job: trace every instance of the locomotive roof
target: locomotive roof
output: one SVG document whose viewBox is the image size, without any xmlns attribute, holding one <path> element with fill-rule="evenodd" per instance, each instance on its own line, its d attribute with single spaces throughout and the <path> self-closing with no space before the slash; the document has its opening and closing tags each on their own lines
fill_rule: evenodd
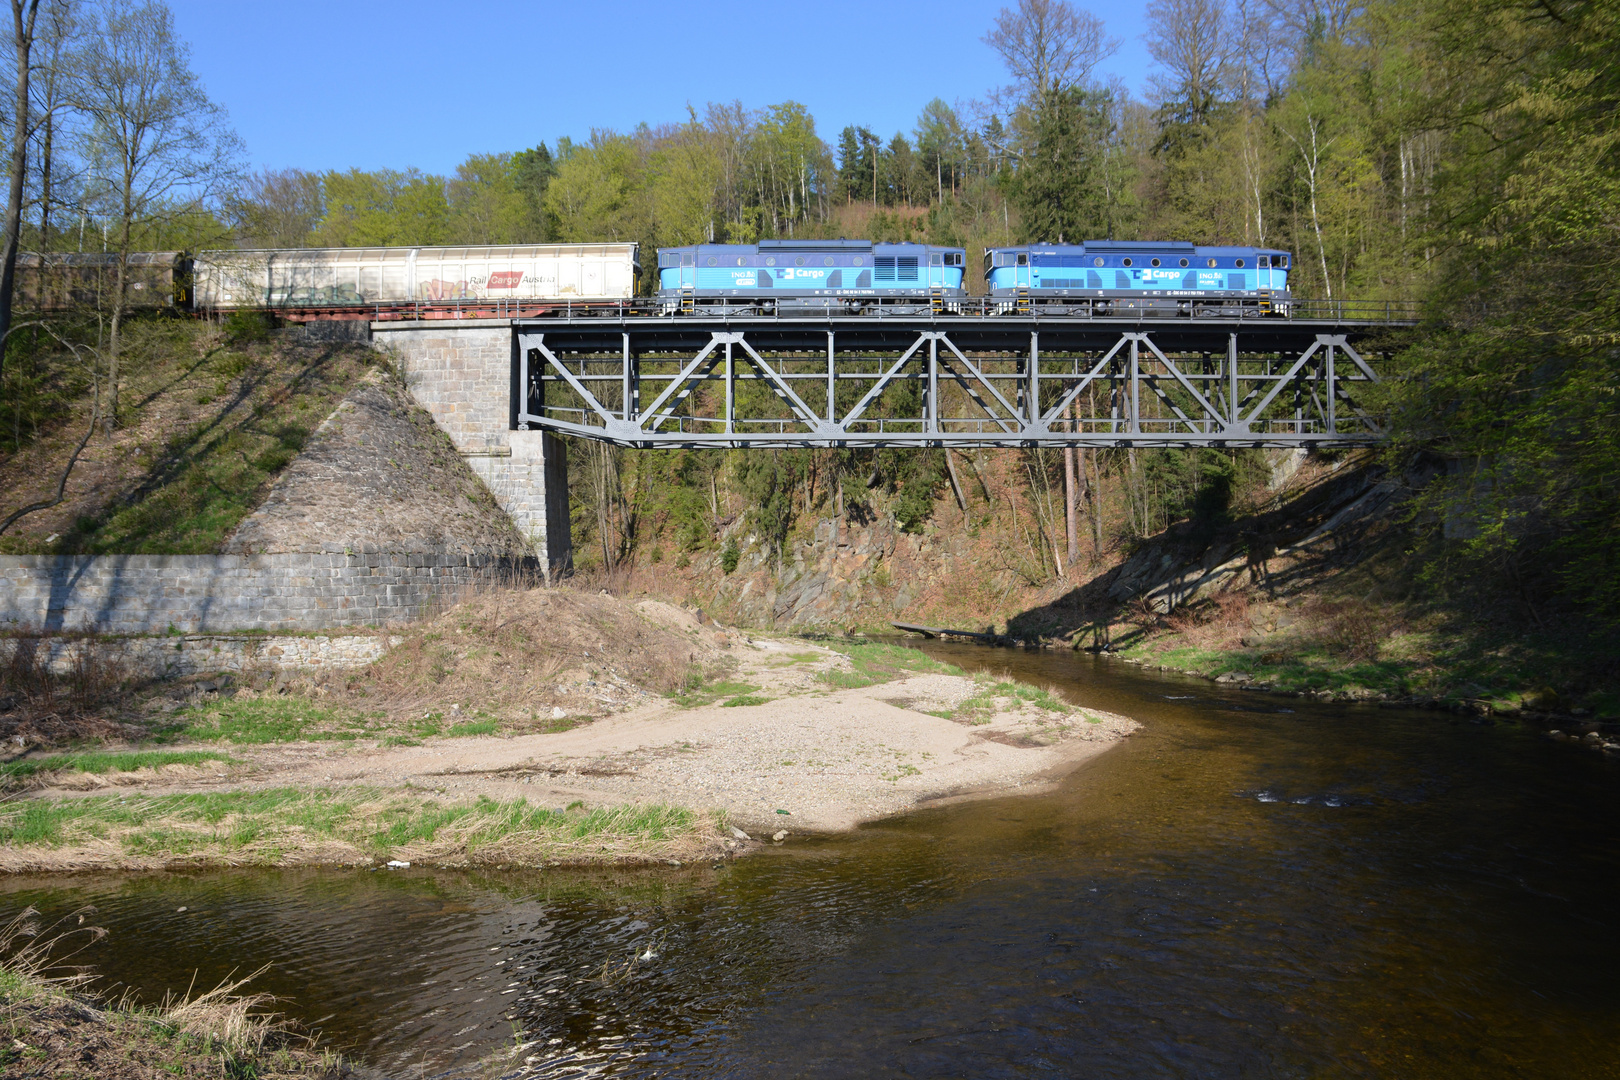
<svg viewBox="0 0 1620 1080">
<path fill-rule="evenodd" d="M 1088 240 L 1081 244 L 1063 244 L 1035 243 L 992 248 L 999 251 L 1026 250 L 1033 254 L 1075 254 L 1087 252 L 1108 253 L 1132 253 L 1136 252 L 1181 254 L 1200 253 L 1211 255 L 1241 255 L 1254 252 L 1288 254 L 1284 249 L 1251 246 L 1196 245 L 1190 242 L 1172 241 L 1134 241 Z"/>
<path fill-rule="evenodd" d="M 666 247 L 659 251 L 690 250 L 721 253 L 741 250 L 767 252 L 780 251 L 795 252 L 859 253 L 890 249 L 924 249 L 932 251 L 963 251 L 963 248 L 926 244 L 909 241 L 892 243 L 863 240 L 838 239 L 834 240 L 762 240 L 755 244 L 702 244 Z"/>
</svg>

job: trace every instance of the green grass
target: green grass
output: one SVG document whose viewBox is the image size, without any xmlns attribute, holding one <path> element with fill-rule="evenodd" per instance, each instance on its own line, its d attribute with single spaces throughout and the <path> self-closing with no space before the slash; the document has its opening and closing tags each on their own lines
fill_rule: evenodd
<svg viewBox="0 0 1620 1080">
<path fill-rule="evenodd" d="M 990 682 L 981 678 L 977 682 L 975 693 L 948 712 L 937 714 L 949 719 L 962 720 L 975 725 L 988 724 L 996 713 L 1013 711 L 1025 703 L 1041 709 L 1066 715 L 1073 711 L 1072 706 L 1043 688 L 1021 683 L 1006 681 Z"/>
<path fill-rule="evenodd" d="M 666 841 L 682 837 L 699 827 L 699 817 L 689 810 L 663 805 L 587 809 L 577 802 L 565 810 L 529 804 L 526 800 L 498 801 L 483 797 L 472 803 L 452 803 L 410 794 L 369 789 L 307 790 L 280 788 L 261 791 L 23 801 L 0 809 L 0 845 L 55 847 L 111 839 L 131 856 L 218 856 L 272 863 L 288 852 L 317 842 L 342 841 L 380 858 L 410 847 L 438 847 L 465 854 L 500 843 L 516 843 L 543 856 L 549 848 Z"/>
<path fill-rule="evenodd" d="M 721 678 L 714 681 L 707 681 L 700 672 L 693 671 L 681 688 L 668 695 L 682 708 L 695 708 L 719 703 L 723 706 L 737 706 L 762 704 L 769 699 L 753 697 L 753 692 L 759 689 L 755 684 Z"/>
<path fill-rule="evenodd" d="M 1231 672 L 1247 673 L 1253 682 L 1284 692 L 1311 693 L 1362 690 L 1398 697 L 1422 693 L 1431 681 L 1423 677 L 1421 662 L 1406 659 L 1354 660 L 1317 649 L 1261 651 L 1257 650 L 1210 650 L 1188 646 L 1165 648 L 1162 643 L 1150 641 L 1121 650 L 1121 654 L 1170 669 L 1211 678 Z"/>
<path fill-rule="evenodd" d="M 57 755 L 42 758 L 18 760 L 0 764 L 0 780 L 14 780 L 52 772 L 73 771 L 96 774 L 133 771 L 143 768 L 155 768 L 175 764 L 193 765 L 208 761 L 230 762 L 234 759 L 218 751 L 131 751 L 127 752 L 92 752 Z"/>
<path fill-rule="evenodd" d="M 204 323 L 140 319 L 128 323 L 124 364 L 129 380 L 120 401 L 124 426 L 137 427 L 144 409 L 159 408 L 183 422 L 164 437 L 137 448 L 114 482 L 120 489 L 101 514 L 83 517 L 47 541 L 7 536 L 6 551 L 28 548 L 55 553 L 130 553 L 193 554 L 214 552 L 261 499 L 268 483 L 297 455 L 315 429 L 373 360 L 361 349 L 333 349 L 318 353 L 296 352 L 277 344 L 204 348 L 199 338 L 211 332 Z M 42 415 L 63 416 L 71 409 L 66 401 L 41 404 Z M 80 395 L 85 388 L 69 379 Z"/>
<path fill-rule="evenodd" d="M 830 671 L 822 676 L 823 681 L 838 689 L 852 689 L 875 685 L 913 674 L 930 673 L 963 675 L 963 670 L 953 665 L 935 660 L 919 650 L 881 642 L 864 642 L 833 638 L 817 642 L 848 656 L 853 667 L 852 671 Z"/>
<path fill-rule="evenodd" d="M 236 697 L 187 708 L 175 713 L 171 723 L 153 733 L 157 741 L 227 741 L 238 744 L 260 744 L 306 740 L 352 740 L 368 735 L 386 733 L 386 728 L 375 722 L 381 714 L 361 714 L 318 706 L 307 699 L 289 696 L 251 698 Z"/>
<path fill-rule="evenodd" d="M 179 710 L 168 725 L 153 731 L 153 739 L 162 742 L 197 741 L 248 745 L 297 741 L 350 740 L 375 737 L 390 745 L 417 745 L 421 739 L 443 736 L 458 737 L 495 734 L 502 726 L 497 718 L 481 714 L 446 725 L 443 714 L 435 712 L 400 727 L 389 723 L 385 714 L 324 707 L 300 697 L 279 696 L 253 698 L 237 697 Z"/>
</svg>

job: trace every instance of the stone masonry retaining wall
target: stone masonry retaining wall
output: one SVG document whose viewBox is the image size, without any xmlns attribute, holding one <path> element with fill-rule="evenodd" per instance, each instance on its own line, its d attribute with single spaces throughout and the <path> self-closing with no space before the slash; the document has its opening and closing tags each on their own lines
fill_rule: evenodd
<svg viewBox="0 0 1620 1080">
<path fill-rule="evenodd" d="M 389 648 L 403 640 L 399 637 L 360 633 L 351 635 L 284 636 L 181 635 L 177 636 L 108 638 L 80 637 L 0 637 L 0 664 L 13 664 L 20 649 L 32 666 L 66 676 L 82 665 L 116 668 L 124 676 L 143 680 L 180 678 L 201 674 L 253 671 L 316 671 L 362 667 L 381 657 Z"/>
<path fill-rule="evenodd" d="M 452 602 L 461 591 L 508 576 L 539 573 L 538 562 L 473 555 L 354 552 L 252 555 L 0 556 L 0 631 L 33 633 L 88 632 L 124 634 L 161 634 L 171 629 L 186 633 L 251 630 L 306 631 L 349 626 L 398 624 L 427 614 L 435 605 Z"/>
</svg>

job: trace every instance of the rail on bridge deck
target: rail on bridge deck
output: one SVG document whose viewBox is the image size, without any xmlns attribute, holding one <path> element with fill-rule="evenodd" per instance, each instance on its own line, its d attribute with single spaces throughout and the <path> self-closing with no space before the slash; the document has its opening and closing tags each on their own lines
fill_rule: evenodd
<svg viewBox="0 0 1620 1080">
<path fill-rule="evenodd" d="M 1378 380 L 1376 365 L 1404 321 L 1279 318 L 1140 319 L 1054 317 L 1032 314 L 787 317 L 622 316 L 597 314 L 587 317 L 514 320 L 511 423 L 633 447 L 1150 446 L 1347 446 L 1374 443 L 1384 435 L 1380 420 L 1362 404 L 1366 389 Z"/>
</svg>

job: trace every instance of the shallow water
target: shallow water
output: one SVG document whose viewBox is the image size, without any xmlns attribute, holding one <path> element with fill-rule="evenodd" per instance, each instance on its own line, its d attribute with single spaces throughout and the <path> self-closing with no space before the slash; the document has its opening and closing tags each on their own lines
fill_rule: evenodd
<svg viewBox="0 0 1620 1080">
<path fill-rule="evenodd" d="M 1456 723 L 1440 714 L 1310 704 L 1148 674 L 1084 656 L 930 645 L 934 655 L 1047 683 L 1082 703 L 1142 718 L 1144 730 L 1049 794 L 936 807 L 834 839 L 800 840 L 741 864 L 656 872 L 476 876 L 446 872 L 235 871 L 193 875 L 11 880 L 0 888 L 10 909 L 31 901 L 52 913 L 93 902 L 112 935 L 85 955 L 108 977 L 150 998 L 274 963 L 255 984 L 284 997 L 283 1007 L 389 1076 L 460 1074 L 493 1050 L 524 1042 L 509 1071 L 532 1077 L 613 1076 L 1554 1077 L 1620 1077 L 1613 1016 L 1620 999 L 1620 868 L 1614 836 L 1620 767 L 1515 726 Z"/>
</svg>

